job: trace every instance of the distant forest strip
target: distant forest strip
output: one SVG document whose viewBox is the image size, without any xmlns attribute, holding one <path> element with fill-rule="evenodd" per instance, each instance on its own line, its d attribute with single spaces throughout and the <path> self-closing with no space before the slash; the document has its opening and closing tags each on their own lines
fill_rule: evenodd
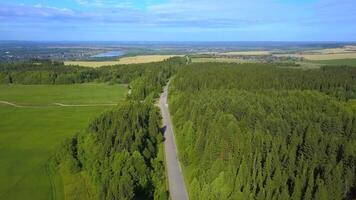
<svg viewBox="0 0 356 200">
<path fill-rule="evenodd" d="M 169 101 L 177 138 L 180 157 L 188 185 L 190 199 L 205 199 L 291 199 L 295 200 L 306 199 L 356 199 L 356 109 L 344 101 L 355 99 L 356 75 L 356 68 L 348 67 L 327 67 L 311 70 L 287 69 L 261 64 L 226 64 L 206 63 L 204 64 L 191 64 L 187 67 L 180 69 L 171 84 Z"/>
<path fill-rule="evenodd" d="M 140 64 L 120 65 L 109 66 L 92 69 L 78 66 L 65 66 L 62 62 L 48 61 L 32 61 L 9 63 L 0 63 L 0 84 L 72 84 L 94 82 L 104 82 L 114 84 L 129 84 L 129 87 L 132 88 L 130 98 L 143 100 L 148 96 L 157 97 L 166 81 L 172 74 L 176 72 L 177 67 L 185 65 L 187 59 L 180 57 L 176 57 L 160 62 Z"/>
<path fill-rule="evenodd" d="M 100 69 L 102 73 L 106 72 L 120 80 L 130 84 L 131 92 L 126 101 L 121 102 L 117 107 L 97 117 L 88 125 L 87 129 L 83 130 L 73 137 L 64 142 L 51 160 L 51 169 L 59 173 L 64 181 L 64 185 L 68 184 L 65 180 L 75 180 L 75 184 L 65 193 L 69 199 L 79 197 L 85 199 L 152 199 L 169 200 L 169 195 L 165 171 L 163 144 L 163 130 L 161 126 L 161 118 L 159 110 L 154 104 L 154 100 L 161 92 L 162 88 L 176 71 L 186 63 L 185 58 L 173 58 L 161 63 L 126 66 L 117 66 Z M 86 177 L 89 181 L 85 185 L 81 184 L 80 177 Z M 141 69 L 135 72 L 131 71 L 130 67 Z M 87 191 L 82 194 L 78 191 Z M 77 187 L 82 188 L 73 190 Z"/>
<path fill-rule="evenodd" d="M 186 58 L 180 58 L 176 57 L 174 58 L 170 58 L 164 61 L 140 64 L 120 65 L 106 66 L 94 69 L 90 68 L 72 65 L 73 66 L 66 66 L 63 62 L 39 60 L 40 61 L 31 61 L 8 63 L 0 63 L 0 84 L 6 84 L 10 83 L 19 84 L 64 84 L 83 83 L 95 81 L 100 82 L 123 83 L 128 83 L 140 76 L 148 72 L 153 72 L 163 68 L 169 68 L 180 63 L 186 62 Z"/>
</svg>

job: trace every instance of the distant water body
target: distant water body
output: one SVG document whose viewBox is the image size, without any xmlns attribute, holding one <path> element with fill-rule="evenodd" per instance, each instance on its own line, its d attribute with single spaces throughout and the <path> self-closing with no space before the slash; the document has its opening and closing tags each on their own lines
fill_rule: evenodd
<svg viewBox="0 0 356 200">
<path fill-rule="evenodd" d="M 101 53 L 96 55 L 90 56 L 93 57 L 99 58 L 102 57 L 117 57 L 122 56 L 126 53 L 123 51 L 107 51 L 109 52 Z"/>
</svg>

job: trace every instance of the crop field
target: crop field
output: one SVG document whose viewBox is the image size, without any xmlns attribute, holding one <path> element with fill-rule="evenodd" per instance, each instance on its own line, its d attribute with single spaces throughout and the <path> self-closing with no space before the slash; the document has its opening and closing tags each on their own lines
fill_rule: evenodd
<svg viewBox="0 0 356 200">
<path fill-rule="evenodd" d="M 232 52 L 220 53 L 220 55 L 233 55 L 248 56 L 258 56 L 265 55 L 269 55 L 272 53 L 269 51 L 234 51 L 236 52 Z"/>
<path fill-rule="evenodd" d="M 356 53 L 335 53 L 333 54 L 293 54 L 290 56 L 295 57 L 302 57 L 308 60 L 314 60 L 312 61 L 319 60 L 328 60 L 345 59 L 356 59 Z"/>
<path fill-rule="evenodd" d="M 308 51 L 304 51 L 307 52 L 312 53 L 327 54 L 344 53 L 356 53 L 356 46 L 350 45 L 348 45 L 343 47 L 337 48 L 329 48 L 314 50 Z"/>
<path fill-rule="evenodd" d="M 221 58 L 207 57 L 195 57 L 197 58 L 192 58 L 192 62 L 194 63 L 198 63 L 213 62 L 218 62 L 235 63 L 246 63 L 247 61 L 237 58 L 225 58 L 219 57 Z"/>
<path fill-rule="evenodd" d="M 154 62 L 159 62 L 169 58 L 177 56 L 178 55 L 143 55 L 139 56 L 123 57 L 116 61 L 64 61 L 65 65 L 77 65 L 87 67 L 93 67 L 93 68 L 105 66 L 121 64 L 136 64 Z"/>
<path fill-rule="evenodd" d="M 119 60 L 119 64 L 135 64 L 144 63 L 155 62 L 159 62 L 169 58 L 179 56 L 177 55 L 142 55 L 140 56 L 124 57 Z"/>
<path fill-rule="evenodd" d="M 327 64 L 329 64 L 328 60 L 332 61 L 330 63 L 340 64 L 339 63 L 343 64 L 342 60 L 355 59 L 356 59 L 356 46 L 345 46 L 341 48 L 332 48 L 315 50 L 305 51 L 299 53 L 291 54 L 273 54 L 274 56 L 281 57 L 292 57 L 303 58 L 307 60 L 314 61 L 318 61 L 318 63 Z"/>
<path fill-rule="evenodd" d="M 291 54 L 273 54 L 273 56 L 282 57 L 290 57 L 303 58 L 310 61 L 317 61 L 317 63 L 326 64 L 342 64 L 346 63 L 350 64 L 350 61 L 353 62 L 352 59 L 356 59 L 356 46 L 349 45 L 339 48 L 330 48 L 314 50 L 305 51 L 297 53 Z"/>
<path fill-rule="evenodd" d="M 90 67 L 95 68 L 105 66 L 116 65 L 121 63 L 118 61 L 65 61 L 64 64 L 67 65 L 77 65 L 85 67 Z"/>
<path fill-rule="evenodd" d="M 32 199 L 51 199 L 61 195 L 59 191 L 63 191 L 63 185 L 55 185 L 55 182 L 49 172 L 46 164 L 52 153 L 64 139 L 74 134 L 79 130 L 86 127 L 90 120 L 104 111 L 110 108 L 124 98 L 127 92 L 126 87 L 121 85 L 87 84 L 83 85 L 38 85 L 34 86 L 14 85 L 4 85 L 0 86 L 0 101 L 12 103 L 18 107 L 0 102 L 0 199 L 27 199 L 29 196 Z M 59 103 L 72 106 L 62 106 L 54 104 Z"/>
</svg>

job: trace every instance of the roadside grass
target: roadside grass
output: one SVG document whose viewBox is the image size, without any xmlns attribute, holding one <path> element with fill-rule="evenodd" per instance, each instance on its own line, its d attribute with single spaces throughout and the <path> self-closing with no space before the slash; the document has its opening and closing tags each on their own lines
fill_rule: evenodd
<svg viewBox="0 0 356 200">
<path fill-rule="evenodd" d="M 172 57 L 181 56 L 179 55 L 141 55 L 139 56 L 132 56 L 120 58 L 119 60 L 115 61 L 65 61 L 64 64 L 67 65 L 76 65 L 95 68 L 105 66 L 123 64 L 138 64 L 142 63 L 159 62 L 167 59 Z"/>
<path fill-rule="evenodd" d="M 68 187 L 63 187 L 62 177 L 55 176 L 49 172 L 47 165 L 48 159 L 64 139 L 74 134 L 79 130 L 85 128 L 91 119 L 98 115 L 110 107 L 95 106 L 91 107 L 61 107 L 57 106 L 41 107 L 30 107 L 16 108 L 8 105 L 0 104 L 0 199 L 63 199 L 63 195 L 68 193 Z M 119 85 L 114 85 L 110 86 L 101 84 L 93 85 L 63 85 L 58 86 L 54 85 L 31 86 L 15 85 L 2 85 L 0 88 L 0 99 L 19 103 L 29 105 L 51 104 L 52 102 L 75 103 L 96 103 L 119 102 L 126 94 L 127 90 L 125 86 Z"/>
<path fill-rule="evenodd" d="M 68 200 L 68 199 L 83 200 L 92 200 L 97 199 L 99 198 L 95 195 L 98 193 L 97 189 L 90 179 L 86 172 L 82 172 L 74 174 L 69 172 L 64 169 L 61 169 L 59 173 L 60 173 L 61 182 L 66 183 L 64 184 L 63 185 L 63 189 L 64 193 L 62 198 Z"/>
<path fill-rule="evenodd" d="M 350 107 L 353 107 L 355 110 L 356 108 L 356 99 L 352 100 L 348 103 L 352 106 Z"/>
</svg>

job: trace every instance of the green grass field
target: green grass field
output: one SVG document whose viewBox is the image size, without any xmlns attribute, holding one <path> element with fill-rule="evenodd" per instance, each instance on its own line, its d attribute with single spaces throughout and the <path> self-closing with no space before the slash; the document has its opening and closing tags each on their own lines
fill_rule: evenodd
<svg viewBox="0 0 356 200">
<path fill-rule="evenodd" d="M 17 104 L 26 106 L 27 105 L 32 106 L 30 105 L 46 106 L 53 105 L 53 103 L 76 104 L 102 104 L 117 103 L 117 99 L 123 98 L 127 92 L 127 88 L 122 85 L 92 84 L 77 84 L 75 85 L 0 85 L 0 101 L 8 101 Z"/>
<path fill-rule="evenodd" d="M 343 65 L 356 66 L 356 59 L 335 59 L 333 60 L 324 60 L 312 61 L 313 63 L 317 63 L 327 65 Z"/>
<path fill-rule="evenodd" d="M 125 97 L 127 91 L 126 87 L 121 85 L 88 84 L 86 85 L 61 85 L 57 86 L 51 85 L 28 86 L 18 85 L 4 85 L 0 86 L 0 101 L 7 101 L 14 102 L 21 105 L 29 105 L 31 106 L 19 108 L 4 104 L 0 104 L 0 199 L 54 199 L 57 197 L 63 197 L 63 185 L 52 186 L 56 181 L 50 176 L 46 166 L 46 163 L 53 152 L 64 139 L 74 134 L 79 130 L 86 127 L 90 120 L 112 106 L 68 107 L 52 106 L 53 103 L 57 102 L 69 104 L 100 104 L 118 102 Z"/>
</svg>

